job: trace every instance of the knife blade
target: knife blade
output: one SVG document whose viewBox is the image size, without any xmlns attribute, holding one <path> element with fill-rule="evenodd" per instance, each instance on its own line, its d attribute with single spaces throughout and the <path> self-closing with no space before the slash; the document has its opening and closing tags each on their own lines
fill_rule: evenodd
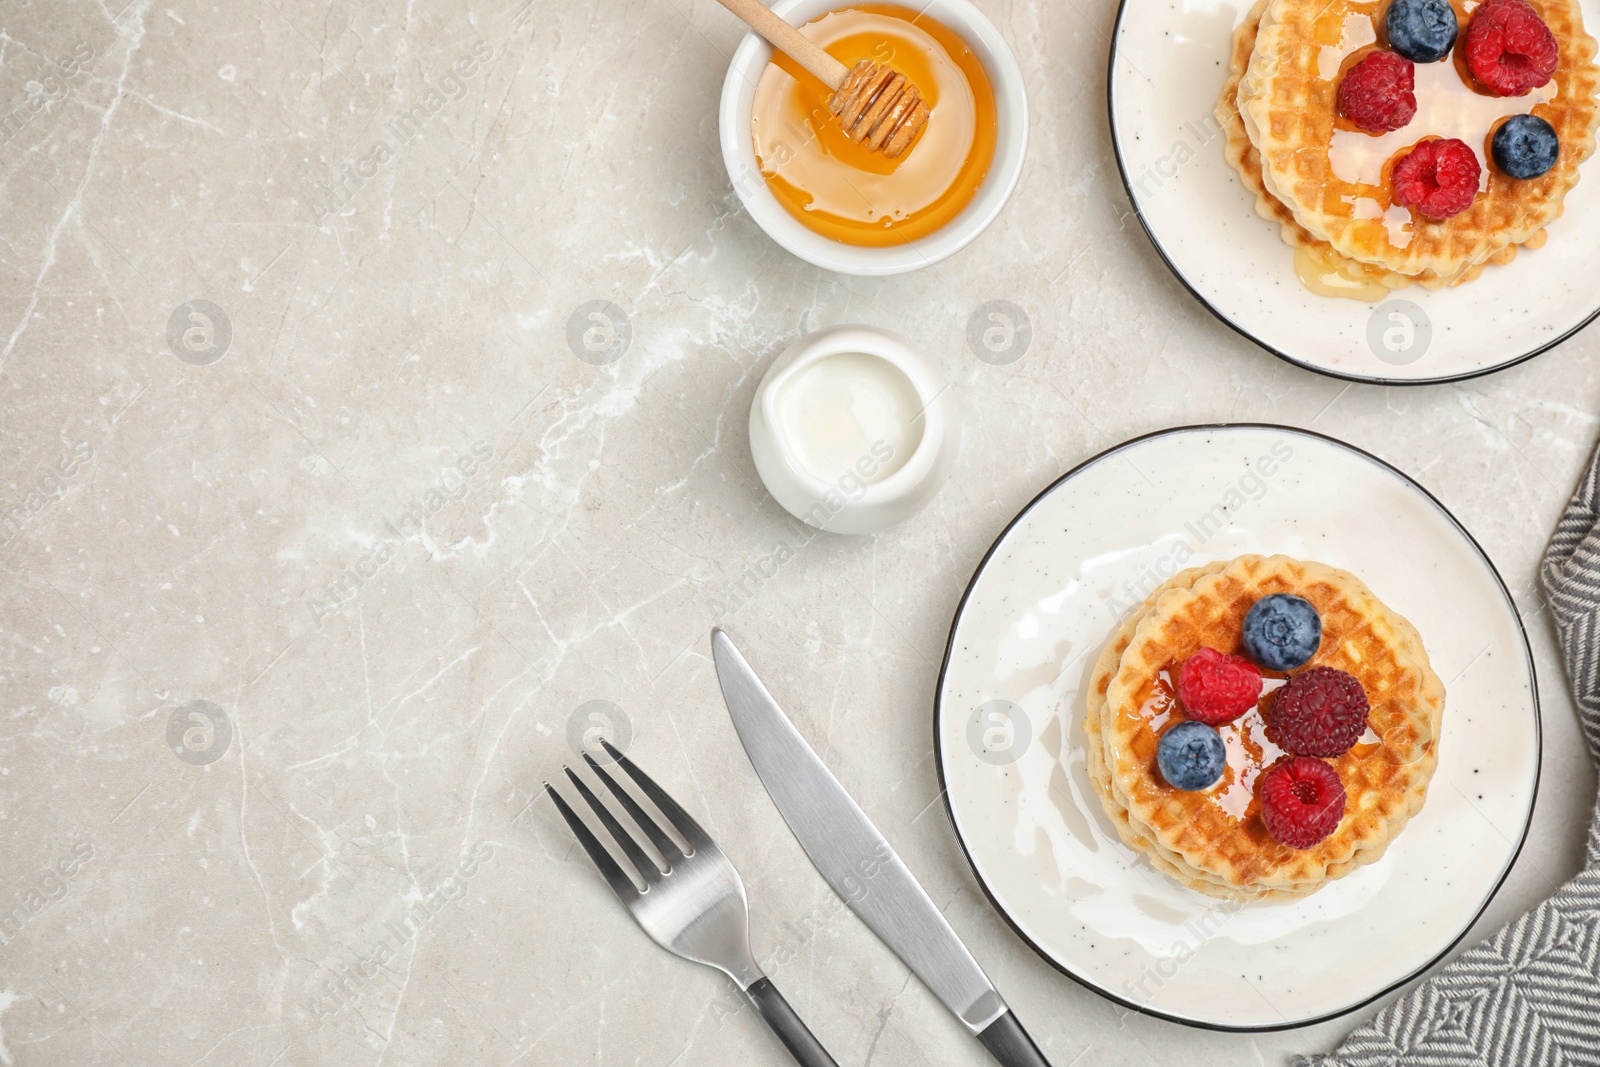
<svg viewBox="0 0 1600 1067">
<path fill-rule="evenodd" d="M 1050 1067 L 973 957 L 891 846 L 803 738 L 725 632 L 719 628 L 712 631 L 713 659 L 721 689 L 737 732 L 766 790 L 815 867 L 832 889 L 1006 1067 Z"/>
</svg>

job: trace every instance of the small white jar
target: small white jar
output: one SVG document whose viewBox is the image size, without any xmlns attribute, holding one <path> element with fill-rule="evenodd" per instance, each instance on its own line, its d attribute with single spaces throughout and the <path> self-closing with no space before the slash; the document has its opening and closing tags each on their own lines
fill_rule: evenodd
<svg viewBox="0 0 1600 1067">
<path fill-rule="evenodd" d="M 905 520 L 932 500 L 952 468 L 960 445 L 956 393 L 928 361 L 899 336 L 865 326 L 843 326 L 815 332 L 799 340 L 776 359 L 758 387 L 750 413 L 750 440 L 755 465 L 770 494 L 790 513 L 817 529 L 844 534 L 872 534 Z"/>
</svg>

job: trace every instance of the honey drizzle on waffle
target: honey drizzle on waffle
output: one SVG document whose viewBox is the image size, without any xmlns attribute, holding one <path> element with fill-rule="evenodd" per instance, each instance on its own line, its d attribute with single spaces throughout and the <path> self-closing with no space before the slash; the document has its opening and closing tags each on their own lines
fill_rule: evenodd
<svg viewBox="0 0 1600 1067">
<path fill-rule="evenodd" d="M 1594 152 L 1594 127 L 1600 116 L 1594 97 L 1600 74 L 1594 63 L 1596 43 L 1584 30 L 1578 0 L 1530 0 L 1558 40 L 1561 58 L 1548 91 L 1502 100 L 1478 94 L 1465 83 L 1453 60 L 1417 66 L 1418 116 L 1403 130 L 1378 137 L 1356 131 L 1337 115 L 1337 76 L 1376 40 L 1379 6 L 1369 0 L 1270 0 L 1264 8 L 1246 73 L 1239 83 L 1236 102 L 1250 141 L 1259 153 L 1264 187 L 1292 212 L 1298 224 L 1344 256 L 1425 280 L 1429 271 L 1443 284 L 1465 279 L 1512 245 L 1528 241 L 1561 213 L 1563 197 L 1578 179 L 1578 166 Z M 1528 110 L 1554 125 L 1563 145 L 1557 165 L 1538 179 L 1517 180 L 1485 167 L 1482 189 L 1471 208 L 1447 220 L 1430 220 L 1396 208 L 1389 198 L 1388 171 L 1397 155 L 1426 136 L 1459 136 L 1484 158 L 1496 116 Z"/>
<path fill-rule="evenodd" d="M 1404 248 L 1412 241 L 1412 211 L 1393 203 L 1389 173 L 1394 162 L 1422 138 L 1457 138 L 1473 149 L 1481 168 L 1479 191 L 1488 191 L 1493 167 L 1488 147 L 1491 132 L 1501 119 L 1531 110 L 1555 97 L 1555 81 L 1520 97 L 1496 97 L 1474 87 L 1458 48 L 1451 51 L 1456 60 L 1414 64 L 1416 115 L 1405 127 L 1379 135 L 1362 131 L 1342 116 L 1336 116 L 1328 151 L 1334 190 L 1352 215 L 1382 220 L 1390 242 L 1395 248 Z M 1336 89 L 1346 72 L 1375 49 L 1384 3 L 1356 4 L 1343 20 L 1338 44 L 1322 46 L 1317 59 L 1319 74 Z M 1458 23 L 1465 27 L 1474 4 L 1456 4 Z"/>
</svg>

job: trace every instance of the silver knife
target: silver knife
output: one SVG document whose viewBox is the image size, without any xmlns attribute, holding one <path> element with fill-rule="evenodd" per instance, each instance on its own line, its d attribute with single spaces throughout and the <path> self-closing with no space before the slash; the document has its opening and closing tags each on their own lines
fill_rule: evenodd
<svg viewBox="0 0 1600 1067">
<path fill-rule="evenodd" d="M 713 658 L 725 701 L 744 747 L 769 795 L 820 874 L 846 903 L 1005 1067 L 1050 1067 L 1043 1056 L 938 909 L 881 834 L 802 737 L 723 630 L 712 631 Z"/>
</svg>

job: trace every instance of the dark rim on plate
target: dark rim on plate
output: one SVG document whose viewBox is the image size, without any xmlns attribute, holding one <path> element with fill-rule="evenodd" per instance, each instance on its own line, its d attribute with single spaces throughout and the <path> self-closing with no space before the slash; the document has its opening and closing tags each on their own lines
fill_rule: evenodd
<svg viewBox="0 0 1600 1067">
<path fill-rule="evenodd" d="M 1011 519 L 985 553 L 964 590 L 954 614 L 936 685 L 933 721 L 935 767 L 946 814 L 963 855 L 986 899 L 1017 936 L 1049 965 L 1086 988 L 1137 1013 L 1200 1029 L 1233 1033 L 1282 1032 L 1319 1024 L 1359 1010 L 1414 980 L 1440 963 L 1471 931 L 1496 896 L 1519 858 L 1537 805 L 1542 761 L 1542 726 L 1536 671 L 1526 631 L 1509 590 L 1496 567 L 1477 540 L 1434 495 L 1401 470 L 1362 448 L 1312 430 L 1278 424 L 1245 422 L 1200 424 L 1168 428 L 1136 436 L 1104 450 L 1077 465 L 1044 488 Z M 1238 429 L 1274 430 L 1321 440 L 1358 455 L 1395 475 L 1429 502 L 1471 545 L 1490 573 L 1512 613 L 1524 654 L 1533 709 L 1535 760 L 1532 798 L 1511 856 L 1469 922 L 1440 952 L 1408 974 L 1358 1002 L 1323 1015 L 1281 1025 L 1235 1026 L 1184 1018 L 1129 1001 L 1058 962 L 1021 928 L 994 894 L 974 860 L 954 815 L 945 773 L 941 729 L 946 678 L 953 655 L 957 631 L 972 593 L 994 555 L 1019 523 L 1046 497 L 1084 470 L 1128 448 L 1156 438 L 1191 432 L 1224 432 Z"/>
<path fill-rule="evenodd" d="M 1472 379 L 1505 370 L 1527 361 L 1561 344 L 1586 328 L 1600 316 L 1600 306 L 1563 334 L 1511 359 L 1481 369 L 1427 378 L 1394 378 L 1341 371 L 1314 364 L 1271 345 L 1232 319 L 1210 301 L 1177 266 L 1145 218 L 1135 195 L 1121 151 L 1115 92 L 1120 34 L 1130 0 L 1121 0 L 1112 32 L 1107 75 L 1107 107 L 1110 137 L 1119 175 L 1134 215 L 1160 258 L 1173 275 L 1198 303 L 1229 328 L 1269 353 L 1297 367 L 1334 378 L 1360 383 L 1403 386 L 1433 385 Z"/>
</svg>

